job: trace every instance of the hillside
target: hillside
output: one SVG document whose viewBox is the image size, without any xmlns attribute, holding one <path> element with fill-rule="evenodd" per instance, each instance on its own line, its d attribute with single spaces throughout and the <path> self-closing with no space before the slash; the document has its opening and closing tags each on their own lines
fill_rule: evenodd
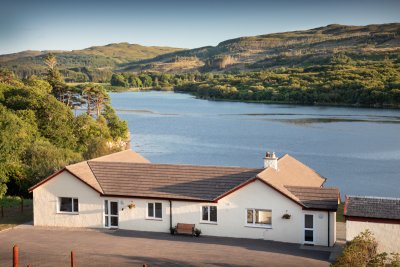
<svg viewBox="0 0 400 267">
<path fill-rule="evenodd" d="M 353 60 L 374 61 L 381 61 L 388 58 L 393 60 L 399 58 L 400 44 L 400 23 L 359 26 L 350 26 L 335 24 L 308 30 L 268 34 L 256 36 L 242 37 L 224 41 L 217 45 L 185 50 L 177 48 L 163 47 L 148 47 L 135 44 L 121 43 L 102 46 L 96 46 L 81 50 L 67 51 L 51 51 L 57 56 L 58 66 L 67 81 L 78 82 L 92 81 L 97 82 L 109 81 L 113 72 L 143 72 L 186 73 L 195 71 L 206 72 L 238 72 L 259 71 L 284 67 L 308 67 L 318 65 L 330 64 L 333 56 L 344 55 Z M 0 56 L 0 66 L 10 68 L 21 78 L 34 74 L 41 75 L 44 69 L 43 58 L 49 51 L 26 51 L 18 53 Z"/>
<path fill-rule="evenodd" d="M 57 58 L 59 68 L 67 80 L 80 81 L 100 81 L 104 78 L 109 80 L 112 70 L 121 64 L 141 60 L 152 58 L 167 53 L 175 52 L 183 49 L 178 48 L 151 46 L 142 46 L 137 44 L 121 43 L 116 43 L 103 46 L 95 46 L 81 50 L 65 51 L 25 51 L 17 53 L 5 55 L 0 55 L 0 66 L 9 68 L 15 72 L 21 78 L 26 77 L 33 74 L 40 75 L 44 72 L 45 68 L 43 61 L 44 57 L 49 53 L 55 54 Z"/>
<path fill-rule="evenodd" d="M 118 70 L 123 71 L 132 71 L 136 72 L 145 71 L 179 72 L 183 70 L 188 71 L 250 71 L 281 67 L 290 67 L 307 66 L 327 63 L 333 54 L 343 53 L 354 59 L 367 59 L 379 60 L 388 57 L 397 57 L 400 50 L 400 23 L 360 26 L 350 26 L 334 24 L 309 30 L 277 33 L 248 37 L 243 37 L 224 41 L 213 47 L 205 47 L 166 54 L 150 59 L 126 65 Z"/>
</svg>

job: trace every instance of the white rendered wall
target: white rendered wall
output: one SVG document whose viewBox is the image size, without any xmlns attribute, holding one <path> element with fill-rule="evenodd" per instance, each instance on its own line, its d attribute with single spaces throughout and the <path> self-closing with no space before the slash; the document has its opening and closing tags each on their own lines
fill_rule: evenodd
<svg viewBox="0 0 400 267">
<path fill-rule="evenodd" d="M 97 192 L 67 172 L 66 170 L 33 191 L 34 223 L 34 225 L 41 226 L 54 226 L 77 227 L 101 227 L 101 224 L 103 208 L 101 204 L 101 200 Z M 57 213 L 58 197 L 70 197 L 79 199 L 79 215 L 73 214 Z"/>
<path fill-rule="evenodd" d="M 328 239 L 327 235 L 328 231 L 327 211 L 305 211 L 297 204 L 258 180 L 221 199 L 218 203 L 204 203 L 180 201 L 172 201 L 173 227 L 178 223 L 188 223 L 195 224 L 197 228 L 201 229 L 204 235 L 262 239 L 294 243 L 303 243 L 304 233 L 304 214 L 314 214 L 314 233 L 315 245 L 327 245 Z M 78 227 L 92 227 L 99 228 L 104 226 L 104 199 L 119 201 L 119 229 L 160 232 L 168 232 L 170 225 L 169 201 L 132 198 L 114 198 L 100 197 L 99 193 L 89 187 L 67 172 L 64 172 L 33 191 L 34 204 L 34 225 Z M 246 208 L 272 210 L 272 229 L 251 227 L 246 225 Z M 57 197 L 75 197 L 79 199 L 79 215 L 63 214 L 57 213 Z M 218 209 L 218 224 L 201 223 L 201 205 L 216 205 Z M 156 220 L 147 218 L 147 202 L 162 202 L 162 220 Z M 331 222 L 330 229 L 331 233 L 330 244 L 334 244 L 336 233 L 335 213 L 331 213 Z M 289 213 L 291 217 L 288 221 L 281 218 L 284 213 Z M 129 208 L 128 204 L 134 204 L 134 208 Z"/>
<path fill-rule="evenodd" d="M 298 205 L 273 189 L 259 181 L 256 181 L 248 185 L 222 199 L 217 203 L 213 205 L 218 205 L 218 220 L 217 224 L 210 224 L 202 223 L 200 219 L 200 214 L 201 203 L 179 202 L 173 201 L 173 226 L 177 223 L 192 223 L 202 230 L 202 233 L 206 235 L 261 239 L 295 243 L 303 243 L 304 235 L 304 214 L 314 214 L 314 230 L 315 244 L 326 246 L 328 241 L 327 232 L 328 224 L 327 217 L 327 212 L 311 211 L 305 211 Z M 264 209 L 268 209 L 272 210 L 272 229 L 251 227 L 246 225 L 246 208 Z M 335 239 L 335 213 L 331 213 L 331 230 L 332 234 L 330 242 L 332 246 Z M 281 218 L 285 212 L 291 214 L 291 219 L 287 220 Z"/>
<path fill-rule="evenodd" d="M 389 253 L 394 252 L 400 253 L 400 224 L 377 223 L 375 222 L 364 222 L 346 220 L 346 241 L 350 241 L 361 232 L 366 231 L 364 230 L 369 229 L 374 235 L 379 244 L 378 249 L 379 252 L 385 252 Z"/>
</svg>

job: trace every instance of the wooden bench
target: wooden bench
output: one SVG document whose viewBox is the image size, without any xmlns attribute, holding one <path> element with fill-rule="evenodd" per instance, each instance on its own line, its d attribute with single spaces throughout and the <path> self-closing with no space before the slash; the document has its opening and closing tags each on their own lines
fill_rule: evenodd
<svg viewBox="0 0 400 267">
<path fill-rule="evenodd" d="M 187 234 L 194 235 L 195 225 L 196 224 L 192 224 L 178 223 L 175 229 L 175 233 L 180 234 Z"/>
</svg>

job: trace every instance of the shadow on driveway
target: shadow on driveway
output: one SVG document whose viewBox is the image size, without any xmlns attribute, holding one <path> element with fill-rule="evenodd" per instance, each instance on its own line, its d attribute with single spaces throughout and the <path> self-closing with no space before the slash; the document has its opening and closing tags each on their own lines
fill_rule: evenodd
<svg viewBox="0 0 400 267">
<path fill-rule="evenodd" d="M 169 241 L 178 242 L 183 242 L 189 244 L 209 244 L 244 248 L 245 249 L 255 251 L 275 253 L 309 258 L 319 260 L 327 261 L 330 255 L 329 251 L 308 250 L 300 249 L 300 245 L 296 244 L 256 239 L 235 238 L 207 236 L 194 237 L 187 235 L 172 235 L 168 233 L 159 233 L 138 231 L 126 230 L 106 231 L 106 233 L 114 236 L 132 238 L 138 238 Z"/>
</svg>

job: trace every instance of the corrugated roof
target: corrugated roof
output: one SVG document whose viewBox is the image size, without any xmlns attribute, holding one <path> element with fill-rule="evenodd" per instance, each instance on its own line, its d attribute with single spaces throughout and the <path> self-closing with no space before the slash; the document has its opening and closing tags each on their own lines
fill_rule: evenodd
<svg viewBox="0 0 400 267">
<path fill-rule="evenodd" d="M 339 190 L 336 188 L 309 187 L 297 186 L 285 186 L 292 194 L 296 196 L 305 207 L 311 209 L 337 210 L 338 206 L 339 198 Z"/>
<path fill-rule="evenodd" d="M 113 195 L 158 198 L 206 201 L 212 201 L 226 192 L 256 176 L 262 170 L 256 169 L 233 167 L 199 166 L 166 164 L 105 162 L 89 161 L 88 163 L 90 167 L 101 186 L 105 195 Z"/>
<path fill-rule="evenodd" d="M 396 220 L 400 220 L 400 198 L 369 197 L 363 196 L 347 196 L 345 206 L 345 215 L 348 216 L 369 218 L 390 219 Z"/>
</svg>

